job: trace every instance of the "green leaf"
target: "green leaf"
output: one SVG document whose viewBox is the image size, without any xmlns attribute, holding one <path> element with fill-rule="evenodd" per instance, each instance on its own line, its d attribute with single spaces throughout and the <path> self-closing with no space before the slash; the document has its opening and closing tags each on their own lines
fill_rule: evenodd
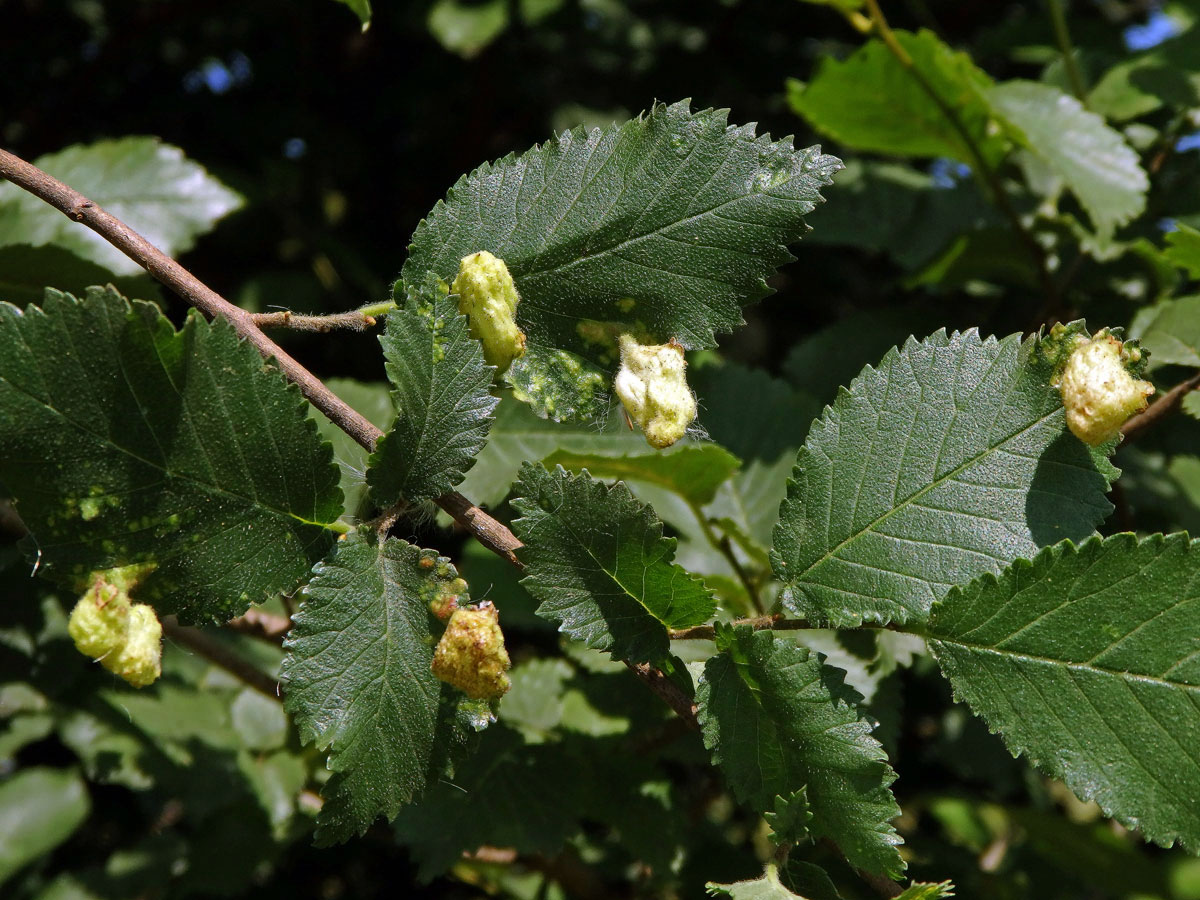
<svg viewBox="0 0 1200 900">
<path fill-rule="evenodd" d="M 41 302 L 46 286 L 81 296 L 89 286 L 111 284 L 126 296 L 149 300 L 159 299 L 161 293 L 157 283 L 145 273 L 135 276 L 120 278 L 102 266 L 84 259 L 67 249 L 52 245 L 33 247 L 25 243 L 0 247 L 0 297 L 16 305 Z"/>
<path fill-rule="evenodd" d="M 479 753 L 456 772 L 453 782 L 438 781 L 418 805 L 402 811 L 395 824 L 397 839 L 409 847 L 419 865 L 419 878 L 426 882 L 450 868 L 465 851 L 472 851 L 485 844 L 513 847 L 519 853 L 553 856 L 578 829 L 583 776 L 558 744 L 527 745 L 512 730 L 496 725 L 483 736 Z"/>
<path fill-rule="evenodd" d="M 880 40 L 869 41 L 844 60 L 824 59 L 811 83 L 788 82 L 788 98 L 792 108 L 821 132 L 849 147 L 896 156 L 936 157 L 948 156 L 970 165 L 978 164 L 966 140 L 917 80 Z M 972 141 L 981 147 L 987 159 L 996 160 L 1003 151 L 1003 140 L 988 135 L 991 110 L 982 96 L 993 82 L 965 53 L 955 52 L 927 29 L 914 33 L 897 30 L 894 35 L 922 77 L 945 104 L 956 111 Z"/>
<path fill-rule="evenodd" d="M 1116 122 L 1140 117 L 1159 109 L 1165 104 L 1181 108 L 1188 108 L 1200 104 L 1200 67 L 1196 64 L 1200 51 L 1200 29 L 1193 28 L 1185 34 L 1166 41 L 1151 50 L 1119 63 L 1103 74 L 1088 96 L 1088 108 Z"/>
<path fill-rule="evenodd" d="M 331 443 L 335 460 L 341 472 L 339 484 L 345 498 L 345 511 L 352 516 L 372 514 L 359 510 L 367 496 L 366 475 L 369 452 L 312 406 L 309 416 L 316 422 L 320 435 Z M 362 382 L 344 378 L 331 378 L 324 381 L 326 386 L 377 427 L 386 432 L 395 418 L 395 408 L 392 402 L 388 384 L 380 382 Z"/>
<path fill-rule="evenodd" d="M 795 844 L 807 839 L 809 835 L 809 825 L 813 816 L 812 810 L 807 798 L 807 787 L 802 787 L 792 792 L 788 797 L 777 796 L 774 801 L 774 809 L 764 812 L 764 818 L 771 829 L 770 840 L 775 845 Z"/>
<path fill-rule="evenodd" d="M 648 506 L 637 501 L 623 482 L 609 487 L 585 474 L 573 476 L 559 468 L 553 473 L 534 463 L 523 465 L 513 506 L 523 517 L 513 522 L 513 528 L 525 547 L 518 551 L 528 574 L 522 583 L 540 603 L 539 616 L 562 621 L 561 630 L 593 649 L 609 651 L 618 660 L 659 662 L 669 656 L 668 628 L 681 628 L 707 621 L 715 612 L 715 600 L 699 579 L 673 563 L 675 540 L 662 537 L 662 524 Z"/>
<path fill-rule="evenodd" d="M 612 400 L 607 391 L 610 378 L 604 369 L 576 354 L 530 341 L 523 355 L 513 362 L 502 377 L 512 388 L 514 397 L 529 405 L 538 416 L 560 422 L 592 422 L 604 415 Z"/>
<path fill-rule="evenodd" d="M 155 306 L 96 288 L 83 301 L 49 290 L 43 308 L 0 305 L 0 479 L 15 491 L 21 515 L 33 533 L 41 571 L 65 582 L 79 582 L 94 570 L 145 563 L 155 566 L 137 588 L 137 598 L 188 619 L 228 619 L 269 596 L 292 588 L 332 546 L 342 505 L 329 445 L 319 438 L 301 395 L 222 319 L 210 324 L 193 312 L 178 333 Z"/>
<path fill-rule="evenodd" d="M 1200 279 L 1200 231 L 1182 223 L 1176 223 L 1176 230 L 1166 233 L 1165 238 L 1167 246 L 1162 255 L 1173 264 L 1185 270 L 1191 279 Z"/>
<path fill-rule="evenodd" d="M 996 85 L 987 92 L 988 101 L 1005 121 L 1009 132 L 1029 153 L 1062 179 L 1088 213 L 1097 232 L 1106 238 L 1111 236 L 1116 227 L 1128 223 L 1144 211 L 1149 182 L 1136 153 L 1119 133 L 1106 124 L 1101 117 L 1089 111 L 1076 99 L 1049 85 L 1029 81 L 1013 80 Z"/>
<path fill-rule="evenodd" d="M 480 2 L 463 2 L 459 0 L 437 0 L 430 9 L 426 21 L 429 31 L 445 49 L 467 59 L 474 57 L 494 40 L 508 27 L 509 19 L 507 0 L 484 0 Z"/>
<path fill-rule="evenodd" d="M 940 900 L 954 896 L 953 885 L 949 880 L 939 883 L 914 883 L 898 896 L 895 900 Z"/>
<path fill-rule="evenodd" d="M 1045 550 L 1031 561 L 1019 560 L 998 577 L 988 575 L 952 592 L 935 607 L 929 623 L 929 646 L 960 697 L 1001 734 L 1011 752 L 1025 754 L 1038 768 L 1063 781 L 1084 800 L 1095 800 L 1107 814 L 1163 846 L 1177 841 L 1193 852 L 1200 847 L 1200 810 L 1192 800 L 1200 791 L 1200 622 L 1200 545 L 1183 534 L 1142 538 L 1121 534 L 1075 546 L 1068 541 Z"/>
<path fill-rule="evenodd" d="M 542 461 L 546 468 L 559 466 L 575 474 L 586 468 L 593 477 L 645 481 L 674 492 L 691 504 L 702 506 L 712 501 L 718 488 L 741 466 L 740 460 L 723 448 L 714 444 L 683 444 L 664 452 L 616 456 L 558 450 Z"/>
<path fill-rule="evenodd" d="M 718 654 L 707 661 L 696 695 L 703 738 L 739 799 L 760 813 L 773 808 L 776 796 L 789 796 L 803 786 L 813 815 L 808 827 L 816 839 L 828 838 L 837 844 L 853 866 L 897 878 L 905 866 L 895 846 L 902 842 L 888 822 L 900 812 L 888 787 L 896 778 L 879 743 L 870 735 L 871 725 L 856 708 L 861 697 L 843 682 L 843 671 L 822 664 L 820 657 L 768 631 L 718 626 Z"/>
<path fill-rule="evenodd" d="M 358 17 L 362 25 L 364 31 L 369 27 L 372 17 L 372 12 L 370 0 L 336 0 L 350 8 L 353 13 Z"/>
<path fill-rule="evenodd" d="M 1102 449 L 1093 450 L 1067 432 L 1059 391 L 1050 385 L 1051 367 L 1039 351 L 1037 337 L 982 338 L 973 330 L 948 336 L 944 331 L 888 352 L 878 368 L 868 367 L 820 418 L 800 452 L 774 536 L 773 565 L 785 588 L 783 602 L 792 612 L 847 627 L 865 621 L 921 621 L 946 590 L 1066 538 L 1085 539 L 1112 508 L 1104 496 L 1115 474 Z"/>
<path fill-rule="evenodd" d="M 211 230 L 217 221 L 243 204 L 242 198 L 185 157 L 182 150 L 149 137 L 129 137 L 80 145 L 38 158 L 33 164 L 74 188 L 136 231 L 168 255 L 176 256 L 192 247 L 197 237 Z M 9 183 L 0 183 L 0 245 L 29 244 L 36 246 L 54 244 L 120 275 L 142 275 L 142 268 L 93 231 L 73 221 L 38 198 Z"/>
<path fill-rule="evenodd" d="M 329 752 L 328 766 L 334 774 L 323 790 L 326 801 L 318 818 L 317 843 L 328 846 L 365 831 L 380 814 L 391 819 L 453 765 L 453 757 L 465 739 L 464 720 L 470 705 L 463 695 L 434 677 L 431 667 L 438 629 L 428 603 L 438 593 L 458 591 L 463 585 L 449 561 L 395 538 L 373 543 L 356 534 L 340 543 L 334 556 L 316 566 L 285 646 L 288 652 L 282 668 L 286 709 L 291 713 L 304 741 Z"/>
<path fill-rule="evenodd" d="M 88 816 L 91 804 L 85 783 L 77 771 L 42 767 L 22 769 L 0 783 L 0 833 L 5 837 L 0 843 L 0 884 L 4 883 L 26 865 L 52 850 L 70 837 Z"/>
<path fill-rule="evenodd" d="M 602 426 L 557 424 L 537 416 L 527 404 L 504 396 L 497 408 L 487 443 L 459 487 L 460 491 L 480 506 L 496 505 L 507 496 L 521 466 L 526 461 L 542 459 L 560 448 L 568 452 L 614 455 L 644 453 L 647 445 L 643 437 L 627 428 L 619 412 L 609 411 Z"/>
<path fill-rule="evenodd" d="M 938 184 L 931 175 L 907 165 L 887 162 L 848 160 L 844 171 L 836 176 L 836 202 L 821 211 L 820 227 L 806 238 L 806 243 L 859 247 L 886 254 L 907 271 L 917 269 L 938 255 L 956 237 L 982 226 L 1004 224 L 1004 219 L 983 196 L 975 179 L 964 180 L 950 188 Z M 871 314 L 896 315 L 894 303 L 882 309 L 871 310 Z M 930 310 L 915 310 L 929 316 Z M 905 321 L 912 321 L 912 315 L 905 315 Z"/>
<path fill-rule="evenodd" d="M 481 344 L 470 335 L 466 318 L 458 314 L 454 299 L 440 297 L 428 311 L 411 304 L 388 315 L 386 333 L 380 337 L 386 361 L 385 369 L 394 388 L 392 396 L 397 412 L 392 428 L 381 440 L 370 459 L 367 480 L 376 501 L 385 507 L 399 500 L 416 501 L 436 498 L 458 486 L 484 444 L 497 400 L 489 393 L 494 369 L 485 364 Z"/>
<path fill-rule="evenodd" d="M 793 893 L 781 883 L 776 863 L 768 863 L 763 876 L 757 879 L 730 884 L 706 883 L 706 890 L 710 896 L 723 896 L 733 898 L 733 900 L 805 900 Z"/>
<path fill-rule="evenodd" d="M 1153 369 L 1163 365 L 1174 364 L 1200 368 L 1200 295 L 1165 301 L 1146 311 L 1145 323 L 1139 323 L 1136 336 L 1149 353 L 1148 366 Z"/>
<path fill-rule="evenodd" d="M 485 249 L 504 260 L 522 297 L 516 316 L 531 345 L 568 351 L 611 371 L 617 362 L 616 336 L 624 330 L 661 343 L 673 338 L 690 348 L 714 346 L 714 333 L 728 331 L 741 323 L 741 306 L 769 294 L 765 279 L 791 258 L 785 247 L 806 232 L 803 217 L 822 201 L 819 192 L 841 163 L 813 148 L 795 151 L 789 139 L 773 143 L 768 136 L 755 137 L 753 126 L 728 127 L 725 111 L 690 112 L 687 101 L 655 107 L 640 118 L 603 130 L 567 132 L 527 153 L 484 165 L 458 182 L 417 228 L 402 274 L 409 286 L 430 270 L 450 281 L 465 255 Z"/>
<path fill-rule="evenodd" d="M 793 453 L 803 442 L 812 421 L 820 414 L 821 406 L 815 399 L 762 370 L 731 363 L 707 364 L 696 368 L 690 379 L 698 395 L 701 411 L 700 423 L 712 439 L 743 460 L 773 462 L 784 452 Z"/>
<path fill-rule="evenodd" d="M 1200 391 L 1193 390 L 1185 396 L 1181 404 L 1181 409 L 1186 413 L 1194 418 L 1200 419 Z"/>
</svg>

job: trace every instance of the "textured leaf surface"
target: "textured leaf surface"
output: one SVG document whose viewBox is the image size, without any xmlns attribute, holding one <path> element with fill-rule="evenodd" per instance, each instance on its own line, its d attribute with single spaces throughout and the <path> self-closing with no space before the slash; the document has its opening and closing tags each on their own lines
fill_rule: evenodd
<svg viewBox="0 0 1200 900">
<path fill-rule="evenodd" d="M 714 444 L 679 445 L 667 452 L 617 456 L 557 451 L 543 461 L 547 468 L 558 465 L 575 474 L 585 469 L 597 478 L 629 479 L 649 482 L 674 492 L 696 506 L 702 506 L 712 501 L 718 488 L 740 467 L 740 461 L 725 449 Z"/>
<path fill-rule="evenodd" d="M 1165 301 L 1152 308 L 1146 314 L 1147 320 L 1138 330 L 1137 336 L 1150 355 L 1148 365 L 1152 368 L 1170 364 L 1200 367 L 1200 295 Z"/>
<path fill-rule="evenodd" d="M 1031 562 L 1020 560 L 998 577 L 986 576 L 954 592 L 935 607 L 929 624 L 930 647 L 959 695 L 1002 736 L 1011 751 L 1026 755 L 1038 767 L 1067 783 L 1082 798 L 1095 800 L 1106 813 L 1164 846 L 1177 841 L 1193 851 L 1200 847 L 1200 810 L 1194 800 L 1200 793 L 1200 545 L 1183 534 L 1138 539 L 1122 534 L 1074 546 L 1068 542 L 1044 550 Z"/>
<path fill-rule="evenodd" d="M 67 184 L 140 233 L 168 255 L 175 256 L 191 248 L 196 237 L 210 230 L 220 218 L 242 206 L 242 198 L 207 173 L 200 165 L 186 158 L 180 149 L 149 137 L 128 137 L 72 147 L 36 159 L 35 165 Z M 0 183 L 0 244 L 56 244 L 119 275 L 142 275 L 143 269 L 99 235 L 68 218 L 38 198 L 9 183 Z"/>
<path fill-rule="evenodd" d="M 873 39 L 844 60 L 825 59 L 811 82 L 805 86 L 798 82 L 789 83 L 790 106 L 819 131 L 852 148 L 892 155 L 927 157 L 947 156 L 972 165 L 976 162 L 964 140 L 939 107 L 882 42 Z M 917 69 L 945 103 L 956 110 L 974 141 L 984 148 L 985 155 L 992 159 L 1001 153 L 1004 141 L 987 133 L 991 112 L 982 96 L 992 82 L 965 54 L 953 51 L 929 30 L 914 33 L 897 30 L 895 36 Z"/>
<path fill-rule="evenodd" d="M 523 466 L 513 505 L 523 517 L 513 522 L 513 529 L 526 546 L 518 552 L 529 573 L 522 583 L 540 603 L 539 616 L 562 621 L 561 630 L 592 648 L 609 651 L 618 660 L 658 662 L 669 655 L 668 629 L 706 622 L 716 610 L 712 595 L 699 579 L 672 563 L 676 540 L 662 537 L 662 524 L 648 506 L 635 499 L 623 482 L 609 487 L 585 474 L 571 476 L 559 467 L 554 473 L 532 463 Z"/>
<path fill-rule="evenodd" d="M 1162 255 L 1175 265 L 1185 270 L 1191 279 L 1200 279 L 1200 231 L 1182 223 L 1176 223 L 1176 230 L 1166 233 L 1165 238 L 1167 246 Z"/>
<path fill-rule="evenodd" d="M 1087 211 L 1097 231 L 1110 237 L 1116 227 L 1127 223 L 1143 211 L 1149 183 L 1136 152 L 1099 116 L 1083 107 L 1078 100 L 1049 85 L 1015 79 L 998 85 L 987 91 L 988 100 L 1007 123 L 1010 130 L 1029 152 L 1061 177 Z"/>
<path fill-rule="evenodd" d="M 451 589 L 457 574 L 447 560 L 394 538 L 375 544 L 357 535 L 339 543 L 336 554 L 316 567 L 286 643 L 288 654 L 282 667 L 286 704 L 304 739 L 329 752 L 329 767 L 334 774 L 323 790 L 326 801 L 318 819 L 317 842 L 325 844 L 338 842 L 365 831 L 379 815 L 394 818 L 402 805 L 410 802 L 446 769 L 466 736 L 458 702 L 465 697 L 432 675 L 434 645 L 441 629 L 428 606 L 433 595 Z"/>
<path fill-rule="evenodd" d="M 390 431 L 382 438 L 370 460 L 367 479 L 377 503 L 389 506 L 398 500 L 417 501 L 438 497 L 458 485 L 484 444 L 497 400 L 489 393 L 494 369 L 485 363 L 480 343 L 470 336 L 466 318 L 458 314 L 454 299 L 441 298 L 426 312 L 411 304 L 388 315 L 386 332 L 381 337 L 397 415 Z"/>
<path fill-rule="evenodd" d="M 129 303 L 112 291 L 95 289 L 83 300 L 49 291 L 43 308 L 0 306 L 0 478 L 16 496 L 21 514 L 34 535 L 43 573 L 76 582 L 93 570 L 152 561 L 156 567 L 138 588 L 137 598 L 188 618 L 230 618 L 271 594 L 292 588 L 330 548 L 336 535 L 330 529 L 343 509 L 329 445 L 319 438 L 300 395 L 224 322 L 208 323 L 194 313 L 178 333 L 153 304 Z"/>
<path fill-rule="evenodd" d="M 718 646 L 722 651 L 707 661 L 697 692 L 698 713 L 705 743 L 724 772 L 736 795 L 759 813 L 774 809 L 776 796 L 789 796 L 805 785 L 812 818 L 808 826 L 814 837 L 833 839 L 854 866 L 896 877 L 905 867 L 895 846 L 901 842 L 888 822 L 900 813 L 888 785 L 896 778 L 879 743 L 870 735 L 871 726 L 856 709 L 861 697 L 843 682 L 844 672 L 822 664 L 818 656 L 767 631 L 754 632 L 745 626 L 719 631 Z"/>
<path fill-rule="evenodd" d="M 784 604 L 793 612 L 845 626 L 865 621 L 924 620 L 932 603 L 950 589 L 1065 538 L 1086 539 L 1112 508 L 1104 497 L 1115 472 L 1100 450 L 1093 451 L 1066 431 L 1060 393 L 1049 384 L 1051 369 L 1040 357 L 1037 338 L 982 339 L 974 330 L 947 336 L 944 331 L 889 352 L 876 370 L 868 367 L 814 425 L 799 455 L 774 535 L 773 565 L 785 585 Z"/>
<path fill-rule="evenodd" d="M 605 365 L 615 365 L 615 329 L 593 326 L 612 322 L 627 330 L 637 327 L 659 343 L 673 337 L 690 347 L 712 347 L 714 332 L 728 331 L 741 322 L 741 306 L 769 293 L 764 279 L 792 258 L 785 247 L 807 230 L 802 217 L 813 210 L 840 163 L 816 149 L 795 150 L 789 142 L 754 136 L 754 126 L 728 127 L 725 111 L 690 112 L 686 102 L 658 106 L 637 119 L 603 130 L 568 132 L 528 152 L 487 164 L 460 180 L 417 228 L 402 275 L 408 284 L 430 270 L 450 281 L 464 255 L 486 249 L 505 261 L 522 297 L 517 320 L 532 342 L 572 351 Z"/>
</svg>

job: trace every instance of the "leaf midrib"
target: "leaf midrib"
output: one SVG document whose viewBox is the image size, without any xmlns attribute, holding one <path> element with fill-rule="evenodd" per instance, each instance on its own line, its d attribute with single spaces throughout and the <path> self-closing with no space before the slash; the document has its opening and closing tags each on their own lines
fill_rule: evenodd
<svg viewBox="0 0 1200 900">
<path fill-rule="evenodd" d="M 1002 650 L 993 645 L 972 642 L 959 639 L 927 635 L 930 642 L 965 648 L 972 651 L 986 653 L 1008 659 L 1050 664 L 1058 667 L 1126 680 L 1132 680 L 1157 687 L 1196 692 L 1200 697 L 1200 685 L 1171 681 L 1163 677 L 1101 667 L 1087 662 L 1072 662 L 1023 651 Z"/>
<path fill-rule="evenodd" d="M 847 545 L 872 531 L 899 511 L 905 510 L 914 502 L 977 463 L 988 455 L 1000 451 L 1009 443 L 1039 426 L 1061 411 L 1061 407 L 1057 407 L 1020 430 L 1009 435 L 996 444 L 988 447 L 982 452 L 966 460 L 958 466 L 914 493 L 910 495 L 861 529 L 849 535 L 800 572 L 791 583 L 801 583 L 807 575 L 824 564 Z"/>
</svg>

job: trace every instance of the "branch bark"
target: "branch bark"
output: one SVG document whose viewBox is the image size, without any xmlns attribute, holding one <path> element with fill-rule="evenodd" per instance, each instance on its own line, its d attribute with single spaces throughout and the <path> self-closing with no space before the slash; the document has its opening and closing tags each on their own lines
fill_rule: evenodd
<svg viewBox="0 0 1200 900">
<path fill-rule="evenodd" d="M 1129 419 L 1121 429 L 1125 441 L 1136 439 L 1146 429 L 1155 424 L 1164 417 L 1177 410 L 1188 393 L 1200 387 L 1200 371 L 1172 388 L 1142 412 Z"/>
<path fill-rule="evenodd" d="M 383 432 L 337 396 L 310 372 L 268 337 L 256 324 L 254 315 L 227 301 L 135 231 L 78 192 L 31 164 L 0 148 L 0 175 L 101 236 L 189 303 L 213 317 L 222 317 L 266 358 L 273 359 L 288 380 L 298 385 L 303 395 L 335 424 L 367 450 L 372 451 Z M 516 562 L 512 551 L 522 545 L 508 529 L 455 491 L 436 501 L 485 546 L 511 562 Z"/>
<path fill-rule="evenodd" d="M 278 681 L 201 630 L 193 627 L 180 625 L 173 615 L 162 618 L 163 636 L 184 646 L 235 676 L 239 680 L 263 694 L 277 701 L 281 701 Z"/>
</svg>

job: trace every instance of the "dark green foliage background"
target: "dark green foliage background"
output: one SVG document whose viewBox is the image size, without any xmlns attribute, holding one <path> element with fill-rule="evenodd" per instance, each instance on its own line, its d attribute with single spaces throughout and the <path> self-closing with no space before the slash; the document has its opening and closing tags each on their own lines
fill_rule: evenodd
<svg viewBox="0 0 1200 900">
<path fill-rule="evenodd" d="M 252 3 L 13 0 L 0 6 L 0 145 L 28 159 L 102 138 L 150 133 L 180 147 L 247 200 L 183 257 L 184 264 L 229 298 L 254 310 L 339 311 L 388 297 L 416 223 L 462 174 L 568 127 L 621 121 L 658 101 L 692 97 L 694 108 L 731 107 L 730 120 L 841 155 L 849 164 L 810 219 L 814 231 L 790 251 L 798 258 L 769 282 L 778 292 L 745 312 L 749 325 L 718 340 L 724 358 L 761 371 L 721 370 L 711 358 L 692 362 L 709 433 L 745 461 L 717 502 L 723 516 L 744 497 L 778 504 L 773 467 L 793 456 L 811 419 L 860 369 L 912 334 L 969 328 L 1000 336 L 1033 328 L 1043 311 L 1035 272 L 970 179 L 936 191 L 927 162 L 881 164 L 822 140 L 786 103 L 785 78 L 812 79 L 822 58 L 848 56 L 862 40 L 829 8 L 787 0 L 570 0 L 535 26 L 519 20 L 470 60 L 444 50 L 425 27 L 430 2 L 377 2 L 372 27 L 364 33 L 346 6 L 326 0 Z M 61 900 L 39 888 L 62 872 L 83 872 L 102 896 L 308 898 L 475 898 L 481 890 L 437 873 L 470 842 L 474 813 L 450 786 L 350 844 L 314 852 L 308 818 L 268 821 L 271 790 L 295 791 L 325 764 L 290 728 L 264 738 L 237 684 L 204 682 L 201 662 L 172 649 L 158 704 L 105 680 L 59 635 L 6 530 L 0 545 L 0 714 L 20 706 L 3 685 L 25 678 L 55 704 L 11 765 L 78 771 L 90 797 L 90 816 L 74 835 L 12 882 L 18 900 Z M 757 877 L 763 838 L 755 816 L 720 803 L 725 786 L 696 737 L 673 735 L 664 708 L 620 667 L 556 658 L 544 676 L 565 692 L 558 707 L 520 707 L 515 687 L 507 720 L 481 742 L 494 761 L 458 779 L 488 793 L 492 810 L 530 810 L 529 828 L 497 832 L 496 840 L 539 859 L 573 897 L 659 896 L 664 882 L 625 877 L 639 858 L 669 873 L 673 841 L 688 849 L 671 882 L 678 898 L 701 897 L 704 882 Z M 892 765 L 912 878 L 956 881 L 960 898 L 1111 900 L 1142 894 L 1172 900 L 1200 899 L 1197 861 L 1117 833 L 1019 761 L 960 704 L 929 658 L 885 676 L 900 652 L 873 636 L 827 637 L 832 663 L 876 671 L 879 688 L 866 706 Z M 894 0 L 884 4 L 894 28 L 932 27 L 996 79 L 1038 79 L 1058 63 L 1042 3 Z M 1181 416 L 1113 458 L 1125 474 L 1104 531 L 1200 529 L 1200 469 L 1178 464 L 1200 446 L 1200 422 Z M 558 639 L 509 569 L 476 546 L 461 547 L 431 520 L 411 522 L 402 536 L 451 555 L 478 598 L 492 591 L 518 662 L 558 654 Z M 1123 324 L 1170 279 L 1161 266 L 1133 252 L 1109 262 L 1080 261 L 1065 302 L 1097 323 Z M 1167 156 L 1152 182 L 1147 211 L 1121 236 L 1162 243 L 1159 219 L 1200 223 L 1200 188 L 1194 151 Z M 320 376 L 381 383 L 385 369 L 375 334 L 287 335 L 282 342 Z M 485 482 L 488 454 L 535 460 L 556 449 L 538 421 L 501 404 L 490 447 L 463 487 Z M 1092 78 L 1128 56 L 1116 26 L 1081 0 L 1069 12 L 1082 67 Z M 645 448 L 612 429 L 572 432 L 567 450 L 638 453 Z M 826 866 L 847 900 L 873 895 L 828 848 L 805 848 L 804 860 Z M 657 507 L 686 567 L 696 559 L 697 535 L 650 492 L 636 492 Z M 606 848 L 602 864 L 589 871 L 577 847 L 559 848 L 564 829 Z M 275 673 L 280 654 L 234 636 L 221 639 Z M 972 230 L 964 253 L 925 272 L 923 267 Z M 124 876 L 101 869 L 131 859 L 152 861 Z M 517 744 L 514 733 L 532 729 L 549 744 Z M 738 601 L 716 577 L 711 585 L 728 609 Z M 1154 376 L 1168 386 L 1185 370 L 1167 367 Z M 1006 847 L 997 867 L 982 865 L 999 841 Z M 529 807 L 513 785 L 544 791 Z M 1164 108 L 1145 120 L 1167 128 L 1173 112 Z M 216 61 L 230 78 L 204 82 Z M 183 306 L 171 300 L 165 311 L 179 325 Z M 295 159 L 283 151 L 296 138 L 306 147 Z M 29 656 L 26 638 L 51 635 Z M 1038 201 L 1016 191 L 1021 213 Z M 363 464 L 341 445 L 338 460 Z M 11 733 L 0 716 L 0 751 Z"/>
</svg>

